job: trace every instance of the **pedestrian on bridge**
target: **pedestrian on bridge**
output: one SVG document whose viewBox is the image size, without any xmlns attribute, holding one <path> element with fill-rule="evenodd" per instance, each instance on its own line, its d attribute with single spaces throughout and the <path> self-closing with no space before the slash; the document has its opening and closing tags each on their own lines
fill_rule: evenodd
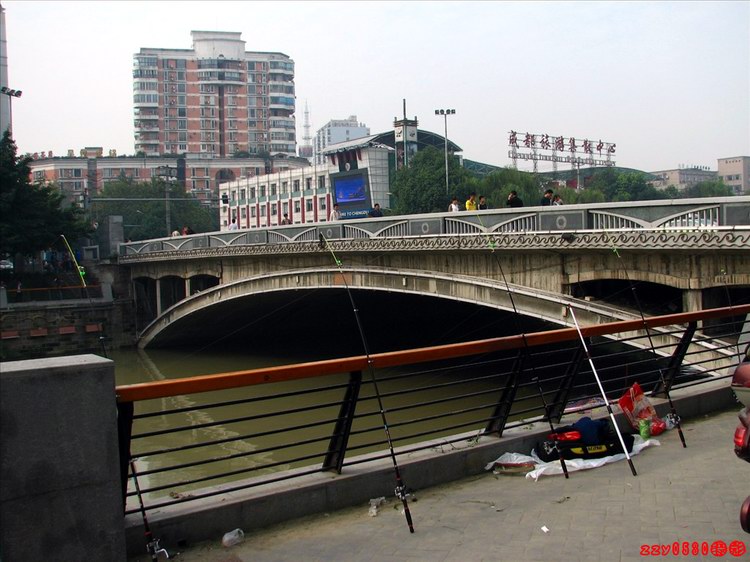
<svg viewBox="0 0 750 562">
<path fill-rule="evenodd" d="M 476 211 L 477 209 L 476 194 L 475 192 L 471 192 L 469 196 L 469 198 L 465 203 L 465 209 L 468 211 Z"/>
<path fill-rule="evenodd" d="M 334 204 L 328 220 L 331 222 L 333 222 L 337 221 L 341 219 L 341 214 L 339 210 L 339 206 L 336 202 L 336 204 Z"/>
<path fill-rule="evenodd" d="M 460 206 L 458 202 L 458 197 L 454 196 L 451 201 L 448 208 L 448 212 L 460 212 Z"/>
<path fill-rule="evenodd" d="M 522 199 L 518 197 L 517 192 L 514 190 L 509 193 L 506 204 L 512 208 L 523 207 L 524 205 Z"/>
</svg>

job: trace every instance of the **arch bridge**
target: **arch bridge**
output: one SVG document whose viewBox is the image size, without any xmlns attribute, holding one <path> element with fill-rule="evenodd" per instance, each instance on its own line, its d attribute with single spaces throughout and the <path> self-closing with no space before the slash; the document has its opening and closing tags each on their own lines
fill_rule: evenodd
<svg viewBox="0 0 750 562">
<path fill-rule="evenodd" d="M 141 346 L 174 340 L 188 329 L 193 318 L 210 319 L 209 311 L 222 304 L 287 292 L 351 288 L 357 290 L 425 296 L 511 311 L 563 326 L 572 325 L 566 311 L 569 304 L 581 313 L 583 322 L 596 323 L 633 318 L 639 314 L 630 302 L 601 299 L 608 294 L 626 294 L 636 286 L 645 307 L 658 307 L 660 300 L 672 300 L 671 312 L 686 312 L 750 301 L 750 196 L 728 198 L 563 206 L 401 216 L 210 233 L 122 244 L 119 263 L 130 268 L 141 315 Z"/>
</svg>

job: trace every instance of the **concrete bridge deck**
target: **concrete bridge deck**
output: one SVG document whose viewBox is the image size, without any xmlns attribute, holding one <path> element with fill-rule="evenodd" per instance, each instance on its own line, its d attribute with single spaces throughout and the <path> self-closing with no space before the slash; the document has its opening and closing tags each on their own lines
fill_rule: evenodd
<svg viewBox="0 0 750 562">
<path fill-rule="evenodd" d="M 750 465 L 734 457 L 732 440 L 739 404 L 717 413 L 697 418 L 683 423 L 688 449 L 682 449 L 676 430 L 660 435 L 661 447 L 647 448 L 633 459 L 639 474 L 633 478 L 625 461 L 593 470 L 571 473 L 569 481 L 560 476 L 541 477 L 538 483 L 518 476 L 494 476 L 491 472 L 418 492 L 410 504 L 416 532 L 411 536 L 392 496 L 376 517 L 368 516 L 368 505 L 311 517 L 247 534 L 243 544 L 225 549 L 218 540 L 184 548 L 178 559 L 187 562 L 306 561 L 507 561 L 637 561 L 651 556 L 652 546 L 687 545 L 689 555 L 671 553 L 659 559 L 692 560 L 747 560 L 750 552 L 750 536 L 741 530 L 738 519 L 740 506 L 750 492 Z M 704 542 L 718 554 L 692 555 L 693 544 L 700 548 Z M 148 562 L 148 555 L 129 559 L 133 562 Z"/>
</svg>

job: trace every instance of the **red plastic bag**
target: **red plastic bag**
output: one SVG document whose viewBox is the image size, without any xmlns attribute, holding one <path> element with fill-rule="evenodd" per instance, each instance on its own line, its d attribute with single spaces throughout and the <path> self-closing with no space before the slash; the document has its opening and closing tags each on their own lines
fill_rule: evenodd
<svg viewBox="0 0 750 562">
<path fill-rule="evenodd" d="M 658 416 L 654 408 L 642 390 L 639 384 L 636 381 L 617 402 L 634 430 L 639 430 L 639 421 L 643 419 L 650 421 L 652 435 L 657 435 L 663 431 L 666 425 L 660 430 L 658 422 L 664 423 Z M 656 433 L 653 431 L 656 424 Z"/>
</svg>

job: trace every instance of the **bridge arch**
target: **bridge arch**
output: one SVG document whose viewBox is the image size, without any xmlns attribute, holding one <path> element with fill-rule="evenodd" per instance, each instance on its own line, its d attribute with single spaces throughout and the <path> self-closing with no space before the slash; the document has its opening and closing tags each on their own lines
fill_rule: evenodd
<svg viewBox="0 0 750 562">
<path fill-rule="evenodd" d="M 194 314 L 231 301 L 257 295 L 288 291 L 328 289 L 343 289 L 347 286 L 354 290 L 366 290 L 408 294 L 452 300 L 512 312 L 515 307 L 520 314 L 562 326 L 572 326 L 572 320 L 567 318 L 566 305 L 571 303 L 576 309 L 581 322 L 596 323 L 635 318 L 632 314 L 598 303 L 591 303 L 553 293 L 516 285 L 506 285 L 500 281 L 455 274 L 441 274 L 430 271 L 372 268 L 349 268 L 342 270 L 332 267 L 319 267 L 300 270 L 268 273 L 214 287 L 191 296 L 173 305 L 146 327 L 140 335 L 139 346 L 146 347 L 169 337 Z"/>
</svg>

